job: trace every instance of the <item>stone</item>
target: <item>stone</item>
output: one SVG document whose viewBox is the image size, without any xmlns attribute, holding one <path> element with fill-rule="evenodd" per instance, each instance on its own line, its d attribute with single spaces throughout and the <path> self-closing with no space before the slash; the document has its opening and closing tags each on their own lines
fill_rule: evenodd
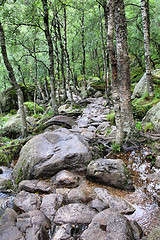
<svg viewBox="0 0 160 240">
<path fill-rule="evenodd" d="M 16 240 L 25 240 L 22 234 L 19 230 L 17 226 L 16 228 L 16 223 L 18 214 L 12 209 L 11 208 L 7 208 L 2 216 L 2 217 L 0 221 L 0 239 L 3 240 L 11 240 L 9 239 Z"/>
<path fill-rule="evenodd" d="M 160 240 L 160 227 L 156 228 L 148 235 L 147 240 Z"/>
<path fill-rule="evenodd" d="M 84 171 L 87 167 L 87 165 L 91 160 L 92 156 L 90 151 L 89 146 L 85 140 L 80 135 L 76 135 L 67 129 L 61 128 L 51 132 L 43 133 L 34 137 L 24 145 L 20 152 L 20 156 L 17 163 L 14 168 L 13 172 L 13 176 L 15 183 L 19 182 L 23 180 L 29 179 L 46 178 L 51 177 L 60 171 L 65 169 L 68 170 Z"/>
<path fill-rule="evenodd" d="M 21 122 L 20 115 L 12 115 L 14 116 L 10 116 L 9 120 L 4 124 L 3 128 L 0 128 L 1 132 L 0 130 L 0 135 L 3 136 L 15 139 L 21 136 Z M 32 117 L 27 117 L 27 123 L 28 121 L 27 125 L 29 129 L 30 125 L 29 123 L 32 123 L 36 121 L 36 119 Z"/>
<path fill-rule="evenodd" d="M 115 239 L 122 240 L 134 240 L 133 230 L 128 219 L 122 215 L 109 209 L 106 209 L 95 216 L 92 220 L 88 227 L 82 234 L 80 238 L 80 240 L 91 240 L 95 239 L 106 240 L 117 240 Z"/>
<path fill-rule="evenodd" d="M 52 193 L 54 191 L 53 186 L 49 183 L 45 181 L 39 180 L 24 180 L 19 183 L 19 191 L 23 191 L 22 190 L 33 193 L 39 192 L 40 193 Z"/>
<path fill-rule="evenodd" d="M 73 203 L 64 206 L 58 209 L 55 216 L 54 221 L 55 224 L 60 224 L 60 225 L 64 224 L 69 223 L 89 224 L 94 216 L 95 216 L 97 212 L 86 205 L 81 203 Z"/>
<path fill-rule="evenodd" d="M 3 174 L 3 169 L 0 168 L 0 174 Z"/>
<path fill-rule="evenodd" d="M 95 98 L 98 98 L 103 96 L 103 93 L 101 91 L 97 91 L 94 95 Z"/>
<path fill-rule="evenodd" d="M 42 240 L 49 240 L 49 237 L 48 230 L 51 226 L 50 220 L 39 210 L 33 210 L 35 211 L 31 211 L 22 214 L 17 217 L 17 221 L 16 225 L 23 234 L 25 238 L 25 240 L 37 239 Z"/>
<path fill-rule="evenodd" d="M 75 173 L 70 172 L 66 170 L 62 170 L 52 177 L 51 182 L 53 182 L 54 185 L 58 187 L 74 187 L 78 186 L 80 178 L 80 175 L 79 175 Z"/>
<path fill-rule="evenodd" d="M 67 200 L 69 203 L 73 203 L 77 202 L 86 203 L 90 201 L 90 195 L 86 195 L 85 192 L 83 192 L 80 188 L 77 188 L 70 190 L 67 196 Z"/>
<path fill-rule="evenodd" d="M 94 207 L 93 204 L 96 204 L 93 201 L 98 200 L 103 203 L 102 204 L 101 207 L 103 211 L 103 209 L 108 208 L 112 209 L 117 212 L 123 214 L 130 214 L 134 212 L 135 210 L 135 209 L 132 205 L 122 198 L 118 197 L 119 196 L 114 196 L 111 194 L 110 194 L 108 190 L 103 188 L 95 188 L 94 191 L 96 195 L 95 198 L 90 204 L 90 206 Z"/>
<path fill-rule="evenodd" d="M 160 155 L 156 157 L 155 167 L 158 168 L 160 168 Z"/>
<path fill-rule="evenodd" d="M 98 159 L 94 161 L 91 161 L 87 168 L 87 178 L 88 178 L 94 181 L 97 181 L 103 184 L 117 188 L 129 190 L 134 190 L 134 188 L 133 184 L 129 178 L 129 176 L 128 172 L 124 163 L 121 159 Z"/>
<path fill-rule="evenodd" d="M 55 213 L 57 210 L 62 204 L 63 200 L 63 196 L 59 194 L 47 194 L 49 195 L 45 195 L 42 199 L 42 203 L 40 209 L 48 218 L 49 219 L 52 221 Z"/>
<path fill-rule="evenodd" d="M 68 116 L 78 116 L 82 113 L 82 109 L 73 109 L 73 107 L 72 106 L 68 104 L 63 104 L 65 105 L 61 105 L 58 109 L 59 114 L 64 114 Z"/>
<path fill-rule="evenodd" d="M 142 127 L 144 130 L 145 126 L 149 123 L 152 123 L 154 127 L 154 132 L 155 130 L 158 134 L 160 131 L 160 102 L 159 102 L 154 106 L 147 112 L 145 116 L 142 120 Z"/>
<path fill-rule="evenodd" d="M 40 207 L 40 202 L 41 204 L 40 198 L 37 194 L 29 193 L 24 191 L 20 191 L 22 192 L 18 193 L 14 199 L 14 209 L 21 212 L 27 212 L 33 210 L 39 209 Z"/>
</svg>

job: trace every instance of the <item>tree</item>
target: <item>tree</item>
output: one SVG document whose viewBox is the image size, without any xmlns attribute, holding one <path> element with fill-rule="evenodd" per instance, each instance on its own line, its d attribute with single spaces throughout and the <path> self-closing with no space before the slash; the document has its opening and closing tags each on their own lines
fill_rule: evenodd
<svg viewBox="0 0 160 240">
<path fill-rule="evenodd" d="M 115 31 L 116 41 L 117 59 L 118 71 L 119 79 L 120 85 L 119 83 L 120 94 L 121 112 L 121 116 L 123 127 L 123 132 L 127 135 L 127 139 L 128 138 L 132 137 L 135 133 L 135 125 L 133 117 L 132 107 L 131 96 L 131 82 L 130 78 L 129 57 L 128 51 L 127 36 L 127 27 L 125 15 L 124 4 L 123 0 L 115 0 Z"/>
<path fill-rule="evenodd" d="M 15 89 L 17 94 L 18 100 L 18 104 L 20 112 L 21 121 L 21 125 L 22 135 L 24 138 L 27 134 L 27 124 L 25 111 L 24 106 L 23 94 L 19 85 L 16 80 L 16 79 L 13 68 L 12 67 L 9 61 L 6 48 L 4 32 L 3 27 L 0 21 L 0 34 L 1 50 L 5 66 L 6 66 L 11 82 Z"/>
<path fill-rule="evenodd" d="M 141 8 L 143 24 L 144 42 L 145 54 L 145 58 L 146 74 L 147 84 L 148 92 L 150 96 L 154 96 L 154 91 L 152 78 L 151 71 L 151 56 L 150 39 L 150 28 L 149 11 L 149 0 L 141 0 Z"/>
</svg>

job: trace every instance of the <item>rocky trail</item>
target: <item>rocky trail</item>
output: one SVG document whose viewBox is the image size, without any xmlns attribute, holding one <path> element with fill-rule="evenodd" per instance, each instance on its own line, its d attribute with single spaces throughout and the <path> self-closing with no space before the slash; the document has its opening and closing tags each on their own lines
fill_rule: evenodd
<svg viewBox="0 0 160 240">
<path fill-rule="evenodd" d="M 13 170 L 2 167 L 2 172 L 0 176 L 0 184 L 2 191 L 0 197 L 1 214 L 0 229 L 0 240 L 28 240 L 33 239 L 48 240 L 94 240 L 117 240 L 160 239 L 160 213 L 159 209 L 160 201 L 160 173 L 159 168 L 153 165 L 152 159 L 153 155 L 150 149 L 146 146 L 140 146 L 127 152 L 111 154 L 111 144 L 114 140 L 116 131 L 116 127 L 111 125 L 105 118 L 111 109 L 107 106 L 106 101 L 103 97 L 87 99 L 87 105 L 83 110 L 82 115 L 78 114 L 79 109 L 73 111 L 65 106 L 59 111 L 60 115 L 50 119 L 43 123 L 43 133 L 33 137 L 25 144 L 21 150 L 19 158 Z M 13 178 L 14 184 L 18 186 L 16 192 L 11 192 L 3 187 L 9 179 Z"/>
</svg>

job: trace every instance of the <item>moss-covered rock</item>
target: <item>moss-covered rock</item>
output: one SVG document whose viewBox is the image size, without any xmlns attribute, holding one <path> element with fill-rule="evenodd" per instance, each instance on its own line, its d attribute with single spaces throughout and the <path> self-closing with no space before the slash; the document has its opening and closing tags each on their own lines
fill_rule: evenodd
<svg viewBox="0 0 160 240">
<path fill-rule="evenodd" d="M 88 81 L 89 86 L 93 87 L 94 89 L 98 91 L 98 90 L 103 91 L 105 91 L 105 84 L 104 80 L 102 80 L 97 77 L 90 77 Z"/>
</svg>

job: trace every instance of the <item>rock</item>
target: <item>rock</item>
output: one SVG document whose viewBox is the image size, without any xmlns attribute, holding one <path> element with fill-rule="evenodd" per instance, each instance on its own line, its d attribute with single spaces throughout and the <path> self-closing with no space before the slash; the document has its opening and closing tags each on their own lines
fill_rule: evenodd
<svg viewBox="0 0 160 240">
<path fill-rule="evenodd" d="M 61 115 L 57 115 L 59 116 L 56 116 L 50 119 L 46 122 L 45 121 L 44 126 L 45 128 L 51 125 L 59 125 L 66 128 L 70 128 L 68 129 L 72 128 L 73 125 L 75 125 L 75 122 L 73 118 Z"/>
<path fill-rule="evenodd" d="M 142 238 L 143 234 L 142 228 L 140 226 L 136 221 L 132 220 L 131 222 L 130 220 L 130 225 L 131 225 L 134 238 L 134 240 L 138 240 Z"/>
<path fill-rule="evenodd" d="M 63 170 L 59 172 L 54 176 L 52 177 L 51 182 L 53 182 L 54 185 L 58 187 L 60 186 L 63 187 L 74 187 L 78 186 L 80 178 L 80 175 L 79 175 L 75 173 L 70 172 L 66 170 Z"/>
<path fill-rule="evenodd" d="M 134 212 L 135 210 L 135 208 L 133 206 L 123 199 L 117 196 L 113 196 L 113 195 L 109 193 L 107 189 L 99 188 L 95 188 L 94 191 L 96 195 L 95 199 L 90 203 L 90 207 L 91 206 L 99 211 L 94 205 L 95 205 L 95 200 L 99 201 L 102 203 L 101 208 L 102 210 L 106 208 L 108 208 L 113 209 L 113 210 L 122 214 L 130 214 Z M 99 209 L 99 206 L 98 207 Z"/>
<path fill-rule="evenodd" d="M 101 91 L 97 91 L 94 95 L 95 98 L 98 98 L 103 96 L 103 93 Z"/>
<path fill-rule="evenodd" d="M 22 192 L 18 193 L 14 199 L 14 209 L 21 212 L 27 212 L 33 210 L 39 209 L 40 207 L 40 202 L 41 204 L 40 198 L 37 194 L 29 193 L 24 191 L 20 191 Z"/>
<path fill-rule="evenodd" d="M 11 187 L 12 183 L 11 184 L 11 180 L 0 178 L 0 190 L 6 190 Z"/>
<path fill-rule="evenodd" d="M 74 203 L 63 206 L 57 210 L 54 220 L 55 225 L 56 224 L 60 224 L 73 223 L 86 224 L 90 223 L 92 219 L 96 214 L 97 212 L 84 204 L 80 203 Z"/>
<path fill-rule="evenodd" d="M 140 80 L 136 85 L 134 89 L 133 93 L 131 97 L 131 99 L 135 99 L 136 97 L 140 98 L 141 97 L 147 92 L 148 92 L 147 86 L 146 73 L 145 73 Z"/>
<path fill-rule="evenodd" d="M 87 168 L 87 177 L 92 180 L 95 181 L 97 181 L 103 184 L 121 189 L 134 190 L 133 184 L 129 178 L 129 176 L 126 167 L 124 163 L 121 159 L 97 159 L 97 160 L 90 162 L 90 163 Z"/>
<path fill-rule="evenodd" d="M 12 139 L 12 138 L 14 139 L 19 137 L 20 135 L 21 137 L 21 122 L 20 115 L 13 115 L 15 116 L 11 116 L 8 121 L 4 124 L 3 128 L 1 128 L 1 132 L 0 135 L 3 136 L 8 137 Z M 36 121 L 36 119 L 32 117 L 27 117 L 27 122 L 32 123 Z M 30 127 L 30 124 L 27 124 L 28 128 Z"/>
<path fill-rule="evenodd" d="M 99 212 L 100 212 L 105 209 L 109 208 L 109 204 L 102 201 L 102 200 L 95 198 L 97 199 L 92 200 L 89 204 L 90 207 L 98 211 Z"/>
<path fill-rule="evenodd" d="M 54 235 L 53 236 L 52 240 L 60 240 L 64 239 L 71 240 L 79 239 L 80 236 L 82 232 L 86 229 L 88 225 L 86 224 L 72 224 L 68 223 L 70 224 L 64 224 L 60 226 L 56 226 Z"/>
<path fill-rule="evenodd" d="M 142 120 L 142 127 L 145 128 L 145 127 L 148 123 L 152 123 L 154 127 L 154 129 L 158 134 L 160 131 L 160 102 L 159 102 L 154 106 L 147 112 L 145 116 Z"/>
<path fill-rule="evenodd" d="M 22 234 L 16 226 L 17 216 L 18 216 L 16 212 L 12 209 L 11 208 L 7 208 L 4 213 L 0 221 L 0 239 L 3 240 L 11 240 L 9 239 L 16 240 L 25 240 Z"/>
<path fill-rule="evenodd" d="M 79 188 L 77 188 L 75 189 L 70 190 L 67 196 L 67 200 L 69 203 L 73 203 L 77 202 L 86 203 L 90 201 L 91 200 L 90 195 L 91 194 L 86 195 L 88 194 L 84 194 L 86 193 Z"/>
<path fill-rule="evenodd" d="M 19 183 L 19 191 L 23 191 L 22 190 L 33 193 L 39 192 L 40 193 L 52 193 L 54 191 L 53 186 L 49 183 L 45 181 L 39 180 L 24 180 Z"/>
<path fill-rule="evenodd" d="M 104 135 L 104 134 L 107 135 L 108 131 L 112 130 L 111 129 L 110 123 L 108 122 L 102 122 L 97 128 L 97 133 L 99 134 L 100 133 Z"/>
<path fill-rule="evenodd" d="M 73 109 L 73 107 L 72 106 L 68 104 L 63 104 L 65 105 L 61 105 L 58 109 L 59 114 L 66 114 L 68 116 L 78 116 L 82 114 L 82 109 Z"/>
<path fill-rule="evenodd" d="M 24 146 L 21 150 L 19 159 L 13 171 L 13 177 L 16 183 L 24 179 L 43 178 L 51 177 L 58 172 L 64 169 L 80 171 L 86 170 L 87 165 L 91 159 L 91 153 L 88 144 L 84 141 L 80 135 L 76 135 L 72 133 L 68 130 L 63 128 L 50 132 L 43 133 L 34 137 L 29 141 Z"/>
<path fill-rule="evenodd" d="M 160 155 L 156 157 L 155 167 L 160 168 Z"/>
<path fill-rule="evenodd" d="M 52 221 L 53 219 L 53 217 L 58 208 L 62 205 L 63 200 L 63 196 L 62 195 L 54 194 L 48 194 L 43 197 L 42 202 L 40 209 L 48 218 L 49 219 Z"/>
<path fill-rule="evenodd" d="M 42 240 L 49 240 L 49 235 L 47 230 L 50 228 L 50 222 L 48 218 L 39 210 L 33 210 L 35 211 L 31 211 L 22 214 L 17 217 L 17 221 L 16 225 L 23 234 L 25 238 L 25 240 L 37 239 Z"/>
<path fill-rule="evenodd" d="M 0 174 L 3 174 L 3 169 L 0 168 Z"/>
<path fill-rule="evenodd" d="M 122 215 L 108 209 L 106 209 L 95 216 L 92 221 L 89 225 L 87 229 L 83 232 L 80 238 L 80 240 L 94 240 L 92 239 L 98 240 L 96 239 L 105 240 L 134 240 L 133 230 L 128 219 Z"/>
<path fill-rule="evenodd" d="M 147 240 L 159 240 L 160 238 L 160 227 L 159 227 L 157 228 L 156 228 L 148 235 Z"/>
<path fill-rule="evenodd" d="M 90 77 L 88 81 L 89 82 L 89 86 L 95 89 L 96 90 L 104 91 L 105 89 L 105 84 L 104 80 L 101 80 L 97 77 Z"/>
</svg>

